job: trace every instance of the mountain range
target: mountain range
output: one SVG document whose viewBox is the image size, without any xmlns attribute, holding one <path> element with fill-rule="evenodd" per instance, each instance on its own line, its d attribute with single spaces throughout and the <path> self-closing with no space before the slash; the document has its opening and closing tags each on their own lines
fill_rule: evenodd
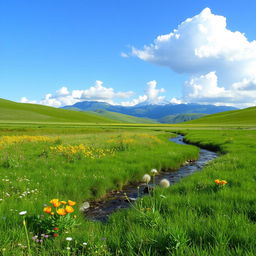
<svg viewBox="0 0 256 256">
<path fill-rule="evenodd" d="M 227 106 L 203 105 L 193 103 L 187 104 L 164 104 L 158 105 L 150 104 L 146 105 L 144 104 L 140 104 L 133 106 L 128 106 L 112 105 L 108 103 L 103 102 L 91 101 L 82 101 L 84 102 L 79 102 L 72 105 L 62 107 L 62 108 L 71 110 L 84 111 L 91 111 L 105 117 L 110 116 L 119 120 L 119 116 L 113 115 L 113 112 L 135 117 L 145 118 L 144 122 L 148 122 L 150 123 L 154 122 L 167 123 L 178 123 L 182 122 L 196 119 L 206 115 L 213 114 L 226 111 L 234 110 L 238 109 L 233 107 Z"/>
</svg>

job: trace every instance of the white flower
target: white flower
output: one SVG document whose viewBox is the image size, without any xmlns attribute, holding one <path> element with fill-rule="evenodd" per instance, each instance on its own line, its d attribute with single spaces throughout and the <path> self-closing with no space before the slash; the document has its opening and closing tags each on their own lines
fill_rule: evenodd
<svg viewBox="0 0 256 256">
<path fill-rule="evenodd" d="M 149 183 L 151 179 L 150 175 L 146 174 L 142 177 L 142 179 L 143 181 L 148 184 Z"/>
<path fill-rule="evenodd" d="M 159 172 L 155 169 L 153 169 L 150 171 L 152 175 L 155 175 Z"/>
<path fill-rule="evenodd" d="M 84 202 L 80 208 L 80 212 L 81 210 L 82 212 L 89 208 L 90 206 L 89 202 Z"/>
<path fill-rule="evenodd" d="M 83 242 L 83 245 L 86 246 L 88 244 L 85 242 Z"/>
<path fill-rule="evenodd" d="M 18 215 L 21 215 L 22 216 L 27 214 L 27 211 L 22 211 L 18 213 L 20 214 Z"/>
<path fill-rule="evenodd" d="M 69 250 L 72 248 L 68 247 L 65 249 Z"/>
<path fill-rule="evenodd" d="M 165 179 L 162 179 L 160 182 L 160 186 L 166 188 L 170 186 L 170 184 L 169 180 Z"/>
<path fill-rule="evenodd" d="M 68 241 L 72 241 L 72 237 L 67 237 L 66 240 Z"/>
</svg>

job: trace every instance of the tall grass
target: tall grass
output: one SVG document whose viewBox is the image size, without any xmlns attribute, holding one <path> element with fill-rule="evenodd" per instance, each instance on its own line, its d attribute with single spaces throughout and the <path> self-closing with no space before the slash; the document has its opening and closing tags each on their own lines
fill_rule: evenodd
<svg viewBox="0 0 256 256">
<path fill-rule="evenodd" d="M 82 215 L 77 214 L 81 225 L 58 237 L 47 241 L 41 246 L 32 243 L 31 248 L 34 255 L 80 255 L 175 255 L 179 256 L 186 255 L 224 255 L 256 255 L 256 202 L 255 198 L 256 186 L 256 130 L 184 130 L 188 142 L 220 151 L 220 156 L 201 171 L 187 177 L 169 188 L 157 188 L 154 192 L 154 197 L 150 196 L 144 197 L 137 201 L 135 205 L 128 210 L 122 210 L 112 215 L 106 224 L 86 220 Z M 109 190 L 119 188 L 129 181 L 140 180 L 143 174 L 152 168 L 176 168 L 186 160 L 196 158 L 198 151 L 194 146 L 175 145 L 167 140 L 169 133 L 145 131 L 122 132 L 113 130 L 108 132 L 60 135 L 58 141 L 14 144 L 1 150 L 1 190 L 4 200 L 0 202 L 0 211 L 4 221 L 0 222 L 0 247 L 4 255 L 27 255 L 26 238 L 22 228 L 22 219 L 17 213 L 22 210 L 27 210 L 30 216 L 41 214 L 44 203 L 55 197 L 73 199 L 80 204 L 87 199 L 96 199 L 102 196 Z M 90 159 L 67 159 L 61 155 L 52 154 L 49 148 L 54 145 L 76 145 L 81 143 L 98 148 L 115 148 L 116 153 L 96 160 Z M 229 183 L 223 187 L 214 183 L 217 178 L 225 180 Z M 36 192 L 20 198 L 18 196 L 28 188 Z M 67 251 L 67 236 L 74 238 L 69 244 L 71 250 Z"/>
<path fill-rule="evenodd" d="M 51 139 L 43 141 L 20 141 L 20 137 L 12 136 L 10 140 L 13 143 L 8 143 L 1 148 L 0 163 L 0 177 L 1 181 L 0 192 L 0 216 L 5 220 L 0 223 L 0 247 L 4 255 L 24 255 L 28 253 L 26 246 L 26 235 L 22 229 L 22 218 L 17 214 L 21 211 L 27 211 L 29 232 L 30 239 L 35 235 L 34 230 L 29 225 L 29 219 L 34 216 L 41 215 L 44 204 L 53 198 L 68 199 L 75 200 L 78 204 L 76 209 L 77 219 L 82 223 L 78 228 L 74 228 L 68 236 L 73 236 L 75 245 L 70 241 L 70 247 L 74 247 L 81 253 L 85 253 L 85 249 L 81 243 L 88 242 L 86 249 L 90 256 L 102 246 L 102 238 L 97 242 L 95 237 L 103 231 L 101 225 L 85 221 L 84 216 L 77 210 L 84 201 L 91 199 L 96 199 L 104 196 L 106 192 L 115 189 L 121 189 L 127 182 L 139 181 L 144 173 L 152 168 L 163 169 L 176 169 L 188 159 L 195 159 L 198 154 L 197 148 L 190 146 L 185 147 L 176 145 L 167 139 L 173 135 L 160 132 L 118 132 L 114 131 L 98 133 L 92 132 L 81 134 L 78 129 L 78 134 L 51 134 Z M 56 238 L 52 238 L 39 245 L 31 241 L 31 249 L 33 254 L 48 255 L 63 255 L 67 253 L 66 247 L 65 234 Z M 51 150 L 59 145 L 63 147 L 70 147 L 81 144 L 96 149 L 105 151 L 110 150 L 113 154 L 107 154 L 92 158 L 76 153 L 68 155 Z M 107 243 L 104 249 L 108 254 L 109 248 Z M 79 253 L 72 250 L 68 253 Z M 19 131 L 19 135 L 23 132 Z"/>
</svg>

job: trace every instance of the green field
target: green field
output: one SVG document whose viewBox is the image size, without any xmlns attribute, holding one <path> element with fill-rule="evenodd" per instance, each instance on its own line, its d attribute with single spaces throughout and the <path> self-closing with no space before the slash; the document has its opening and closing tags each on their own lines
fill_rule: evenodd
<svg viewBox="0 0 256 256">
<path fill-rule="evenodd" d="M 251 107 L 249 108 L 240 110 L 228 111 L 206 116 L 197 120 L 194 120 L 186 123 L 189 123 L 199 125 L 222 125 L 220 126 L 226 125 L 230 125 L 237 126 L 241 125 L 242 126 L 255 125 L 256 123 L 256 107 Z"/>
<path fill-rule="evenodd" d="M 0 224 L 0 250 L 3 255 L 145 255 L 197 255 L 224 255 L 256 255 L 256 203 L 255 199 L 256 185 L 256 149 L 255 112 L 254 108 L 204 117 L 186 124 L 175 126 L 155 124 L 148 125 L 108 124 L 107 119 L 97 124 L 93 116 L 77 112 L 77 116 L 71 116 L 75 112 L 64 110 L 59 116 L 59 110 L 35 105 L 24 104 L 24 109 L 20 108 L 25 117 L 21 119 L 19 113 L 11 119 L 7 112 L 17 108 L 16 104 L 2 101 L 4 110 L 1 115 L 0 138 L 0 212 L 2 220 Z M 129 209 L 121 210 L 111 216 L 107 223 L 94 222 L 87 219 L 79 209 L 87 201 L 103 198 L 106 193 L 114 189 L 121 190 L 124 185 L 131 182 L 141 181 L 143 175 L 153 168 L 160 170 L 177 170 L 185 161 L 198 158 L 198 147 L 178 145 L 169 141 L 170 137 L 176 136 L 173 132 L 185 133 L 186 140 L 196 145 L 215 150 L 219 153 L 219 157 L 207 165 L 203 170 L 185 178 L 174 185 L 167 188 L 157 187 L 151 195 L 139 199 L 134 206 Z M 56 218 L 42 211 L 48 205 L 51 199 L 75 201 L 74 212 L 63 216 L 58 215 L 52 205 Z M 221 186 L 215 183 L 216 179 L 226 180 L 228 184 Z M 40 119 L 37 115 L 33 120 L 32 111 L 48 117 Z M 27 211 L 25 216 L 18 215 L 23 211 Z M 41 239 L 42 234 L 50 237 Z M 72 241 L 65 240 L 71 236 Z M 62 113 L 69 113 L 63 117 Z"/>
<path fill-rule="evenodd" d="M 104 110 L 95 110 L 97 111 L 92 111 L 92 113 L 97 114 L 103 117 L 111 119 L 116 120 L 123 123 L 136 123 L 141 124 L 145 123 L 148 124 L 153 123 L 151 124 L 158 123 L 157 121 L 152 119 L 146 118 L 142 118 L 128 115 L 115 112 L 112 112 Z"/>
<path fill-rule="evenodd" d="M 49 107 L 35 104 L 18 103 L 2 99 L 0 99 L 0 123 L 30 123 L 28 122 L 36 123 L 95 123 L 116 123 L 117 121 L 96 115 L 92 113 L 86 112 L 80 112 Z"/>
</svg>

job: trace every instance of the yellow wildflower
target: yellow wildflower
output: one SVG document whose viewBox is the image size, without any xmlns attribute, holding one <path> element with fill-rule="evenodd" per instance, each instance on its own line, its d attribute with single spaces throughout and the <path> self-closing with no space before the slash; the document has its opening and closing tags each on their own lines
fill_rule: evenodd
<svg viewBox="0 0 256 256">
<path fill-rule="evenodd" d="M 75 201 L 69 200 L 68 201 L 69 206 L 73 206 L 77 203 Z"/>
<path fill-rule="evenodd" d="M 66 210 L 62 208 L 61 208 L 56 211 L 58 215 L 59 215 L 63 216 L 67 214 Z"/>
<path fill-rule="evenodd" d="M 71 206 L 66 206 L 65 210 L 67 213 L 71 213 L 74 212 L 74 208 Z"/>
<path fill-rule="evenodd" d="M 43 211 L 46 213 L 51 214 L 51 212 L 52 208 L 49 206 L 45 207 L 44 207 Z"/>
<path fill-rule="evenodd" d="M 59 201 L 59 199 L 53 199 L 49 202 L 52 204 L 53 204 Z"/>
</svg>

